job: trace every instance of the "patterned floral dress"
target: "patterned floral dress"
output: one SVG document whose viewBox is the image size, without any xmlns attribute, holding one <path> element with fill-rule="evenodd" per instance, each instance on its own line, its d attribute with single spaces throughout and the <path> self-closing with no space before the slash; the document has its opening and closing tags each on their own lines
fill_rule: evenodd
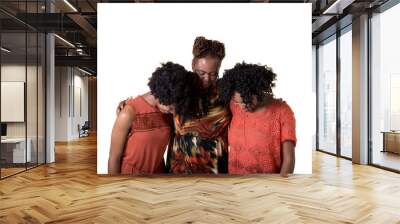
<svg viewBox="0 0 400 224">
<path fill-rule="evenodd" d="M 181 124 L 179 115 L 174 117 L 175 131 L 175 135 L 172 146 L 169 151 L 168 159 L 167 163 L 171 173 L 182 174 L 210 174 L 227 173 L 228 163 L 227 164 L 228 154 L 227 131 L 231 116 L 228 108 L 222 106 L 217 103 L 218 94 L 215 94 L 209 98 L 208 113 L 204 116 L 186 121 L 184 124 Z"/>
</svg>

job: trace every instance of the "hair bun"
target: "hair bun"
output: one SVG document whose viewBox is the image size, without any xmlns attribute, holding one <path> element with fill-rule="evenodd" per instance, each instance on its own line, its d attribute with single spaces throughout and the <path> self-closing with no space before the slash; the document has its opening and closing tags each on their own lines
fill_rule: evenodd
<svg viewBox="0 0 400 224">
<path fill-rule="evenodd" d="M 194 57 L 198 57 L 204 53 L 206 51 L 211 48 L 212 44 L 212 41 L 208 40 L 204 37 L 203 36 L 199 36 L 198 38 L 197 36 L 194 42 L 193 48 L 193 52 L 192 52 Z"/>
<path fill-rule="evenodd" d="M 218 57 L 221 61 L 225 56 L 225 49 L 224 44 L 220 42 L 215 40 L 211 40 L 207 39 L 203 36 L 198 36 L 197 38 L 196 36 L 193 46 L 193 50 L 192 52 L 194 57 L 197 58 L 208 56 Z"/>
</svg>

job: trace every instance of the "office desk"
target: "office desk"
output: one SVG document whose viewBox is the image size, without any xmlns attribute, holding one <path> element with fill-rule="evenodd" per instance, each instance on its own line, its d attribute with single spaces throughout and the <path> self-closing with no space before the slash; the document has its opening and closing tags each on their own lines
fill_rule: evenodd
<svg viewBox="0 0 400 224">
<path fill-rule="evenodd" d="M 25 138 L 7 138 L 5 139 L 1 139 L 1 159 L 5 160 L 6 163 L 20 163 L 31 162 L 31 148 L 32 142 L 30 138 L 27 138 L 27 142 L 26 153 L 25 155 Z"/>
<path fill-rule="evenodd" d="M 400 132 L 398 131 L 395 132 L 391 131 L 385 131 L 380 133 L 383 133 L 383 151 L 381 152 L 390 152 L 400 154 Z"/>
</svg>

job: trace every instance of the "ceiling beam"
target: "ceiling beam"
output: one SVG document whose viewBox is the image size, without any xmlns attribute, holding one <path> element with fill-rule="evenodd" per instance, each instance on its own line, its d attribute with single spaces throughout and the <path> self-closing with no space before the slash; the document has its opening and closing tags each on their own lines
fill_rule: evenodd
<svg viewBox="0 0 400 224">
<path fill-rule="evenodd" d="M 354 2 L 356 1 L 354 0 L 336 0 L 326 8 L 323 12 L 323 14 L 342 14 L 345 8 L 346 8 Z"/>
<path fill-rule="evenodd" d="M 96 38 L 97 36 L 97 30 L 88 22 L 86 18 L 79 14 L 68 14 L 67 16 L 83 29 L 91 38 Z"/>
<path fill-rule="evenodd" d="M 55 56 L 55 65 L 58 66 L 78 66 L 87 67 L 94 71 L 96 71 L 97 65 L 97 60 L 95 57 L 87 56 Z"/>
</svg>

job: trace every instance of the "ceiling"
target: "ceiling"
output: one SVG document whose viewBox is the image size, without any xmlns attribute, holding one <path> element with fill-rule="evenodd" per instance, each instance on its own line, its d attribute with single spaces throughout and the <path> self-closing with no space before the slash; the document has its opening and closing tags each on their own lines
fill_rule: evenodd
<svg viewBox="0 0 400 224">
<path fill-rule="evenodd" d="M 24 46 L 25 40 L 23 34 L 27 28 L 29 32 L 55 32 L 60 38 L 55 38 L 56 50 L 56 65 L 80 66 L 96 73 L 97 55 L 97 3 L 118 3 L 159 2 L 165 3 L 170 2 L 186 2 L 177 0 L 173 1 L 165 0 L 154 1 L 144 0 L 54 0 L 47 0 L 48 4 L 46 9 L 46 0 L 0 0 L 0 21 L 2 32 L 7 33 L 4 37 L 9 46 L 15 48 L 15 54 L 25 49 L 17 46 Z M 188 2 L 242 2 L 265 3 L 312 3 L 312 29 L 313 43 L 317 42 L 334 32 L 333 28 L 337 21 L 349 16 L 349 20 L 351 24 L 351 17 L 367 10 L 374 9 L 388 0 L 277 0 L 227 1 L 197 0 Z M 28 45 L 27 51 L 31 52 L 35 46 L 34 43 Z M 66 43 L 63 39 L 70 43 Z"/>
</svg>

